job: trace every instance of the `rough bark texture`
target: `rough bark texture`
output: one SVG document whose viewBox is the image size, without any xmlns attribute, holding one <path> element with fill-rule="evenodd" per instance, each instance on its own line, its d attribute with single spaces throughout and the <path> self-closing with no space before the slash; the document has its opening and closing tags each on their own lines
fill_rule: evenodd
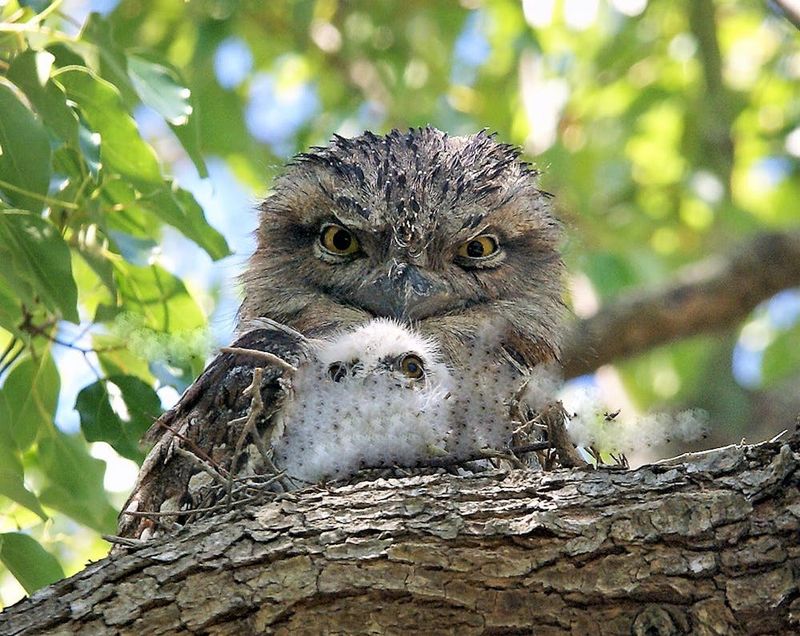
<svg viewBox="0 0 800 636">
<path fill-rule="evenodd" d="M 0 616 L 0 635 L 43 633 L 200 634 L 295 633 L 614 634 L 786 634 L 800 631 L 800 438 L 788 442 L 724 448 L 630 471 L 564 469 L 545 473 L 520 470 L 469 477 L 442 475 L 364 482 L 328 490 L 316 489 L 202 522 L 168 540 L 151 542 L 109 557 L 17 604 Z"/>
<path fill-rule="evenodd" d="M 681 338 L 730 328 L 740 323 L 758 304 L 784 289 L 800 286 L 800 231 L 762 234 L 739 246 L 728 255 L 715 257 L 687 269 L 675 281 L 660 289 L 638 291 L 622 297 L 602 308 L 592 317 L 577 321 L 566 341 L 563 357 L 565 377 L 573 377 L 593 371 L 602 365 L 627 356 L 642 353 L 654 347 Z"/>
</svg>

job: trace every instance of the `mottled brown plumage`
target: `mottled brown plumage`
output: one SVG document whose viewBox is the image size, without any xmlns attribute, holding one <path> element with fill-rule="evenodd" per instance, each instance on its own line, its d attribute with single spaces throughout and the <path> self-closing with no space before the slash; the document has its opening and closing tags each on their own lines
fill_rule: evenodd
<svg viewBox="0 0 800 636">
<path fill-rule="evenodd" d="M 559 227 L 550 210 L 550 196 L 536 187 L 537 172 L 520 160 L 518 150 L 482 132 L 468 137 L 451 137 L 431 127 L 378 136 L 368 132 L 351 140 L 337 136 L 329 145 L 297 156 L 275 183 L 273 192 L 261 205 L 257 247 L 243 275 L 245 298 L 241 308 L 239 331 L 250 345 L 296 360 L 299 354 L 288 335 L 273 337 L 257 327 L 257 319 L 266 317 L 294 328 L 309 337 L 324 337 L 362 325 L 375 316 L 391 317 L 412 325 L 419 333 L 434 339 L 452 370 L 479 368 L 504 379 L 496 399 L 510 404 L 531 367 L 557 359 L 559 350 L 562 264 L 558 250 Z M 176 447 L 208 454 L 225 472 L 232 468 L 233 451 L 241 434 L 241 425 L 229 425 L 246 412 L 249 400 L 242 396 L 256 362 L 219 355 L 178 404 L 155 424 L 151 435 L 157 442 L 147 459 L 128 505 L 140 511 L 202 506 L 188 494 L 189 480 L 200 471 L 195 463 L 176 451 Z M 139 537 L 153 521 L 122 514 L 120 534 Z M 268 407 L 276 397 L 277 373 L 267 370 L 261 393 Z M 458 398 L 470 405 L 470 393 Z"/>
<path fill-rule="evenodd" d="M 504 321 L 508 345 L 530 366 L 557 358 L 560 345 L 562 265 L 558 248 L 560 229 L 550 210 L 550 196 L 536 187 L 537 172 L 519 159 L 519 151 L 483 132 L 467 137 L 452 137 L 431 127 L 378 136 L 368 132 L 354 139 L 336 137 L 330 145 L 298 156 L 275 183 L 273 194 L 262 203 L 257 247 L 243 276 L 246 296 L 241 309 L 241 323 L 264 315 L 309 334 L 324 334 L 335 328 L 359 324 L 373 316 L 387 316 L 413 322 L 424 334 L 435 336 L 452 358 L 458 356 L 461 346 L 489 321 Z M 363 248 L 355 257 L 328 259 L 319 248 L 320 228 L 333 222 L 352 232 Z M 497 236 L 500 250 L 496 258 L 471 262 L 458 259 L 456 250 L 469 239 L 486 234 Z"/>
<path fill-rule="evenodd" d="M 147 433 L 146 440 L 155 443 L 141 467 L 136 484 L 120 515 L 118 533 L 126 537 L 148 536 L 158 527 L 167 528 L 176 522 L 184 522 L 182 516 L 150 517 L 134 514 L 144 512 L 167 512 L 193 509 L 213 503 L 203 494 L 190 493 L 189 481 L 201 472 L 199 462 L 218 470 L 224 479 L 230 470 L 237 473 L 239 466 L 233 464 L 233 452 L 241 436 L 251 400 L 244 392 L 253 379 L 253 370 L 264 363 L 254 358 L 221 352 L 189 388 L 174 407 L 162 415 Z M 301 363 L 307 353 L 301 338 L 286 330 L 259 326 L 241 335 L 233 346 L 270 352 L 295 365 Z M 265 405 L 274 405 L 282 394 L 279 382 L 283 370 L 267 365 L 262 376 L 261 396 Z M 265 434 L 269 418 L 260 418 L 257 433 Z M 182 448 L 198 458 L 194 462 L 179 454 L 176 448 Z M 238 461 L 247 460 L 244 454 Z"/>
</svg>

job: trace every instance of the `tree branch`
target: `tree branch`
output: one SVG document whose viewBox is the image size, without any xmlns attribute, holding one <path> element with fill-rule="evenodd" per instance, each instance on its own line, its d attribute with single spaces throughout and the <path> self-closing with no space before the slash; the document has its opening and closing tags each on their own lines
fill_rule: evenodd
<svg viewBox="0 0 800 636">
<path fill-rule="evenodd" d="M 708 166 L 720 177 L 725 188 L 726 197 L 730 198 L 731 178 L 734 162 L 734 147 L 731 133 L 734 121 L 731 99 L 723 79 L 723 63 L 717 33 L 716 7 L 714 0 L 691 0 L 688 4 L 690 28 L 698 43 L 699 59 L 703 69 L 704 89 L 697 97 L 696 133 L 699 144 L 698 155 L 700 162 Z"/>
<path fill-rule="evenodd" d="M 567 340 L 563 358 L 565 377 L 573 377 L 591 372 L 604 364 L 639 353 L 674 340 L 702 333 L 725 329 L 740 323 L 761 302 L 784 289 L 800 285 L 800 230 L 790 232 L 762 234 L 739 246 L 728 255 L 709 259 L 682 272 L 676 281 L 660 289 L 634 292 L 599 310 L 596 315 L 577 322 Z"/>
<path fill-rule="evenodd" d="M 774 6 L 792 25 L 798 29 L 800 29 L 800 2 L 797 0 L 769 0 L 768 3 Z"/>
<path fill-rule="evenodd" d="M 226 633 L 395 633 L 678 634 L 795 633 L 800 626 L 800 553 L 797 546 L 800 520 L 800 438 L 786 442 L 722 448 L 628 471 L 580 470 L 491 472 L 469 477 L 434 475 L 361 482 L 327 489 L 315 488 L 199 522 L 165 540 L 148 541 L 111 556 L 13 606 L 0 615 L 0 636 L 51 633 Z"/>
</svg>

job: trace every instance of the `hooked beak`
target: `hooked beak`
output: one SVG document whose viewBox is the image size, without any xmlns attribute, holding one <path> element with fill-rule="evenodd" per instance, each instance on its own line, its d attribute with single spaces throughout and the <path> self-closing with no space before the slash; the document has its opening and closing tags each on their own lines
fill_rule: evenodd
<svg viewBox="0 0 800 636">
<path fill-rule="evenodd" d="M 415 319 L 419 307 L 437 293 L 436 285 L 423 273 L 415 266 L 404 263 L 399 263 L 392 266 L 387 273 L 379 275 L 371 284 L 365 285 L 362 289 L 361 305 L 375 315 L 390 317 L 402 320 Z"/>
</svg>

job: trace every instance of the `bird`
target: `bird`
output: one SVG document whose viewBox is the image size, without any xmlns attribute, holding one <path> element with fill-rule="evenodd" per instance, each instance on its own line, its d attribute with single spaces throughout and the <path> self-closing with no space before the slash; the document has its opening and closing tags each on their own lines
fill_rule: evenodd
<svg viewBox="0 0 800 636">
<path fill-rule="evenodd" d="M 288 478 L 304 485 L 353 476 L 362 467 L 378 468 L 396 466 L 415 467 L 431 456 L 446 455 L 450 435 L 449 398 L 454 388 L 452 375 L 442 359 L 435 342 L 391 319 L 379 318 L 325 340 L 306 340 L 304 361 L 296 370 L 285 374 L 285 394 L 274 414 L 270 443 L 276 468 L 285 471 Z"/>
<path fill-rule="evenodd" d="M 368 131 L 353 139 L 336 135 L 327 147 L 315 147 L 297 156 L 274 182 L 272 193 L 260 206 L 256 248 L 242 276 L 244 297 L 239 314 L 239 327 L 246 329 L 249 320 L 266 316 L 312 337 L 363 323 L 376 315 L 415 323 L 422 334 L 435 336 L 449 360 L 463 358 L 464 348 L 491 322 L 504 322 L 502 347 L 527 368 L 559 358 L 563 311 L 562 292 L 563 264 L 559 249 L 562 230 L 551 209 L 551 195 L 537 187 L 539 172 L 520 158 L 519 148 L 499 142 L 485 131 L 466 136 L 451 136 L 430 126 L 379 136 Z"/>
<path fill-rule="evenodd" d="M 359 329 L 375 318 L 391 318 L 432 342 L 456 382 L 470 383 L 479 392 L 462 390 L 451 401 L 470 413 L 465 421 L 474 421 L 496 408 L 506 430 L 512 427 L 509 411 L 533 368 L 558 362 L 564 307 L 561 296 L 564 265 L 560 253 L 561 227 L 552 210 L 552 196 L 538 187 L 539 172 L 521 158 L 520 150 L 486 132 L 454 137 L 430 126 L 378 135 L 368 131 L 351 139 L 336 135 L 330 143 L 297 155 L 274 181 L 271 193 L 259 207 L 256 247 L 241 277 L 244 296 L 239 312 L 235 346 L 270 352 L 295 367 L 304 357 L 303 339 L 318 340 Z M 203 480 L 204 466 L 186 454 L 235 473 L 233 440 L 239 439 L 250 402 L 246 389 L 250 386 L 255 363 L 222 350 L 177 404 L 156 422 L 146 437 L 153 444 L 120 521 L 119 535 L 137 537 L 142 531 L 146 511 L 173 512 L 189 505 L 189 482 Z M 482 444 L 496 444 L 508 434 L 489 435 L 455 422 L 462 455 Z M 266 367 L 259 392 L 268 411 L 280 400 L 279 369 Z M 259 328 L 264 319 L 285 326 L 286 330 Z"/>
<path fill-rule="evenodd" d="M 262 318 L 231 347 L 224 347 L 218 364 L 211 365 L 176 407 L 161 419 L 165 431 L 140 472 L 139 483 L 123 514 L 146 537 L 156 534 L 158 524 L 150 523 L 146 510 L 178 520 L 189 518 L 197 511 L 218 505 L 231 491 L 224 487 L 248 479 L 266 477 L 273 490 L 292 490 L 321 482 L 350 478 L 363 468 L 419 467 L 428 465 L 431 459 L 469 460 L 479 456 L 482 449 L 506 445 L 511 441 L 512 425 L 497 387 L 500 375 L 481 369 L 454 371 L 447 366 L 437 342 L 392 318 L 375 318 L 361 326 L 340 331 L 323 339 L 311 339 L 284 325 Z M 210 446 L 207 438 L 209 403 L 218 406 L 233 396 L 235 403 L 229 411 L 219 407 L 214 413 L 225 413 L 228 425 Z M 249 375 L 254 379 L 240 395 L 250 401 L 247 405 L 228 391 L 234 379 Z M 181 467 L 196 468 L 182 489 Z M 165 473 L 149 469 L 162 462 L 171 479 L 164 480 Z M 163 487 L 155 501 L 144 498 L 156 492 L 149 484 Z M 184 414 L 178 429 L 173 427 L 176 413 Z M 217 461 L 228 454 L 232 460 L 221 466 Z M 480 348 L 489 347 L 484 337 Z"/>
<path fill-rule="evenodd" d="M 393 319 L 376 318 L 354 329 L 342 331 L 326 341 L 307 340 L 302 364 L 285 376 L 282 385 L 286 394 L 274 412 L 270 444 L 276 469 L 285 471 L 288 477 L 305 485 L 353 476 L 360 468 L 414 467 L 424 465 L 432 458 L 448 457 L 455 461 L 478 458 L 482 450 L 507 446 L 511 441 L 513 430 L 507 402 L 502 401 L 499 385 L 512 379 L 501 370 L 477 366 L 461 369 L 448 368 L 436 341 Z M 476 354 L 491 351 L 491 333 L 486 333 L 478 340 Z"/>
</svg>

